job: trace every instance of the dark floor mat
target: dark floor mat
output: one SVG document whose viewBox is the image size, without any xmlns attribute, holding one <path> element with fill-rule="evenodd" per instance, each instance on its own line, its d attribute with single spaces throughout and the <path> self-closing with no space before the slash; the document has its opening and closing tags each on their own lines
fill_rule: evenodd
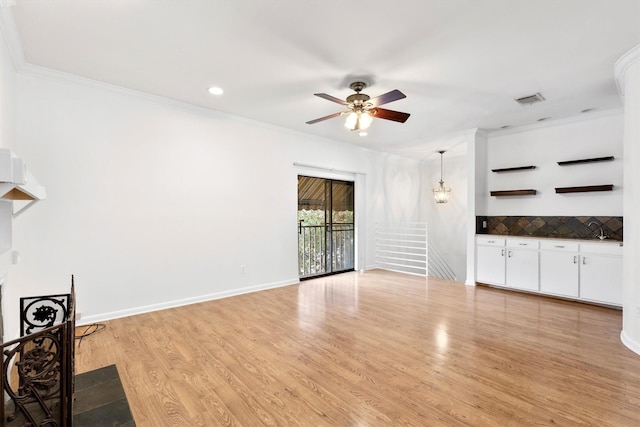
<svg viewBox="0 0 640 427">
<path fill-rule="evenodd" d="M 134 427 L 135 425 L 117 369 L 115 365 L 111 365 L 96 370 L 77 375 L 75 381 L 74 422 L 74 427 L 94 427 L 107 426 L 112 427 L 119 426 Z"/>
</svg>

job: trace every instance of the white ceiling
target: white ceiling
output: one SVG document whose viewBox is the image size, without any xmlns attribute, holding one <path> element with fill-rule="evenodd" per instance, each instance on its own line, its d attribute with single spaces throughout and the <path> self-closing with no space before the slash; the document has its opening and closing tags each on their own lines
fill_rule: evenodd
<svg viewBox="0 0 640 427">
<path fill-rule="evenodd" d="M 455 134 L 478 126 L 489 130 L 534 124 L 542 117 L 556 119 L 579 115 L 586 108 L 605 110 L 622 106 L 613 75 L 614 61 L 640 42 L 640 0 L 367 0 L 227 0 L 20 0 L 11 8 L 26 63 L 68 73 L 351 144 L 427 158 L 444 144 L 455 145 Z M 405 124 L 375 119 L 366 138 L 345 129 L 342 117 L 307 126 L 306 121 L 340 111 L 341 106 L 312 95 L 320 91 L 343 99 L 350 94 L 349 83 L 360 78 L 371 84 L 364 92 L 373 97 L 397 88 L 408 96 L 384 107 L 412 114 Z M 547 101 L 531 106 L 520 106 L 513 99 L 541 91 Z M 213 84 L 224 88 L 225 94 L 216 98 L 206 91 Z"/>
</svg>

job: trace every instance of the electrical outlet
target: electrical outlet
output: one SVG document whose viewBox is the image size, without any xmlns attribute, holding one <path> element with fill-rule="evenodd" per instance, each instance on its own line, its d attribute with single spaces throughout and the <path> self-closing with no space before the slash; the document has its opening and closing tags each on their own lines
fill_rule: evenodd
<svg viewBox="0 0 640 427">
<path fill-rule="evenodd" d="M 75 316 L 76 321 L 81 319 L 82 318 L 82 314 L 81 312 L 77 312 L 76 311 Z"/>
<path fill-rule="evenodd" d="M 245 265 L 241 265 L 240 267 L 241 271 L 241 274 L 245 274 Z"/>
</svg>

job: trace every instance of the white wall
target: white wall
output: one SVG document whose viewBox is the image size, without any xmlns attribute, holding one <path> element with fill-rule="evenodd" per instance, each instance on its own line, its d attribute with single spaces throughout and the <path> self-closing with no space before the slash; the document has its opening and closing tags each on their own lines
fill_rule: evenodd
<svg viewBox="0 0 640 427">
<path fill-rule="evenodd" d="M 3 31 L 2 25 L 0 25 L 0 147 L 7 148 L 11 148 L 15 137 L 15 116 L 16 94 L 16 73 Z M 7 11 L 0 9 L 0 15 Z"/>
<path fill-rule="evenodd" d="M 424 196 L 429 183 L 425 183 L 421 165 L 414 160 L 385 153 L 378 153 L 373 158 L 372 169 L 376 172 L 366 179 L 372 190 L 371 197 L 367 199 L 368 207 L 368 222 L 370 226 L 367 230 L 367 245 L 366 250 L 369 255 L 365 268 L 372 268 L 376 267 L 375 258 L 376 247 L 375 240 L 375 224 L 395 224 L 407 222 L 426 222 L 426 206 Z"/>
<path fill-rule="evenodd" d="M 476 255 L 475 234 L 477 226 L 477 216 L 486 215 L 487 209 L 488 194 L 487 177 L 487 131 L 476 130 L 473 134 L 473 140 L 467 143 L 467 169 L 468 173 L 467 192 L 467 205 L 468 205 L 466 217 L 467 230 L 466 243 L 466 274 L 465 285 L 475 285 Z"/>
<path fill-rule="evenodd" d="M 538 193 L 534 196 L 504 197 L 488 197 L 486 214 L 492 216 L 504 215 L 521 216 L 583 216 L 587 215 L 622 216 L 623 180 L 623 111 L 610 111 L 602 113 L 585 114 L 582 118 L 552 122 L 544 126 L 535 126 L 512 131 L 491 133 L 488 139 L 488 162 L 487 179 L 489 191 L 525 189 L 536 189 Z M 613 192 L 598 192 L 563 194 L 555 194 L 555 187 L 585 186 L 602 184 L 614 184 Z M 558 161 L 599 157 L 615 155 L 615 161 L 568 166 L 557 166 Z M 535 170 L 501 173 L 492 173 L 490 169 L 522 166 L 535 165 Z"/>
<path fill-rule="evenodd" d="M 440 158 L 429 161 L 425 166 L 425 172 L 427 184 L 424 193 L 427 197 L 428 236 L 431 241 L 438 249 L 454 272 L 457 281 L 464 282 L 466 277 L 466 262 L 467 258 L 466 247 L 467 225 L 467 160 L 466 155 L 448 156 L 446 152 L 443 156 L 443 179 L 446 188 L 452 189 L 448 203 L 440 204 L 435 203 L 432 190 L 438 187 L 440 179 Z"/>
<path fill-rule="evenodd" d="M 625 151 L 625 161 L 624 176 L 626 181 L 624 211 L 625 222 L 624 235 L 624 267 L 623 274 L 624 286 L 622 343 L 640 355 L 640 266 L 638 262 L 638 255 L 640 251 L 640 106 L 640 44 L 625 54 L 616 64 L 615 70 L 617 82 L 623 96 L 625 113 L 624 145 Z"/>
<path fill-rule="evenodd" d="M 4 8 L 0 7 L 0 148 L 12 148 L 15 140 L 16 83 L 17 75 L 4 34 L 2 23 L 5 15 L 9 11 Z M 8 267 L 10 255 L 8 251 L 12 246 L 12 227 L 11 223 L 12 211 L 12 201 L 0 201 L 0 284 L 2 292 L 2 297 L 0 314 L 6 312 L 8 308 L 6 293 L 6 280 L 8 283 Z M 9 310 L 12 316 L 17 316 L 18 310 L 13 311 Z M 0 339 L 4 336 L 0 329 Z"/>
<path fill-rule="evenodd" d="M 67 291 L 71 274 L 75 274 L 79 310 L 85 322 L 202 299 L 297 282 L 296 180 L 299 169 L 292 162 L 320 165 L 346 171 L 363 172 L 366 177 L 366 234 L 376 221 L 424 219 L 420 204 L 420 168 L 417 161 L 366 151 L 358 148 L 162 100 L 46 76 L 21 74 L 18 79 L 18 149 L 47 191 L 47 199 L 14 224 L 14 245 L 22 254 L 22 262 L 13 268 L 12 284 L 23 296 Z M 374 265 L 374 252 L 365 248 L 365 265 Z"/>
</svg>

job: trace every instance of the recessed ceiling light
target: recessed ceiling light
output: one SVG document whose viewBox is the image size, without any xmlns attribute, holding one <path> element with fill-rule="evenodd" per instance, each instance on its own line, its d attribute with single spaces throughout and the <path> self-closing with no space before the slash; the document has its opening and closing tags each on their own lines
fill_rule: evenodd
<svg viewBox="0 0 640 427">
<path fill-rule="evenodd" d="M 213 86 L 215 87 L 210 87 L 208 90 L 209 93 L 213 95 L 222 95 L 224 92 L 222 88 Z"/>
<path fill-rule="evenodd" d="M 359 136 L 363 137 L 368 135 L 368 133 L 363 131 L 361 132 L 359 132 Z"/>
</svg>

